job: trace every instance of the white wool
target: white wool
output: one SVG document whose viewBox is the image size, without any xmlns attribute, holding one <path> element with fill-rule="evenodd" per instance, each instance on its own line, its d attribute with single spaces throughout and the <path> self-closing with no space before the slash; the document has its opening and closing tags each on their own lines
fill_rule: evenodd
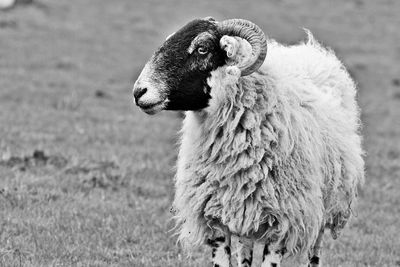
<svg viewBox="0 0 400 267">
<path fill-rule="evenodd" d="M 351 205 L 356 198 L 357 187 L 363 180 L 364 163 L 362 158 L 361 139 L 359 132 L 359 110 L 355 100 L 356 90 L 355 85 L 346 70 L 333 52 L 320 46 L 309 33 L 308 42 L 293 46 L 284 46 L 272 40 L 268 44 L 268 52 L 265 62 L 257 72 L 241 78 L 239 69 L 234 66 L 224 66 L 214 71 L 208 82 L 211 88 L 211 99 L 208 107 L 201 111 L 187 113 L 183 124 L 181 145 L 177 165 L 175 207 L 180 240 L 188 247 L 199 245 L 217 229 L 227 228 L 234 234 L 256 238 L 274 239 L 282 244 L 292 253 L 306 254 L 315 242 L 321 226 L 327 225 L 335 236 L 343 228 L 351 213 Z"/>
</svg>

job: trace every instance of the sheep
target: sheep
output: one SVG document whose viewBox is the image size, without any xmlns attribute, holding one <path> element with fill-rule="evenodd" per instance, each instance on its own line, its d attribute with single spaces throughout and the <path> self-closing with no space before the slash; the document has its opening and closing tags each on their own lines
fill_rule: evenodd
<svg viewBox="0 0 400 267">
<path fill-rule="evenodd" d="M 186 248 L 194 248 L 204 243 L 212 247 L 212 266 L 231 267 L 231 241 L 236 240 L 238 266 L 280 266 L 282 258 L 293 258 L 300 265 L 319 266 L 324 230 L 328 228 L 335 240 L 351 216 L 358 189 L 364 178 L 364 166 L 360 132 L 360 111 L 355 100 L 356 86 L 343 65 L 332 51 L 321 46 L 307 30 L 308 41 L 292 46 L 285 46 L 273 40 L 267 40 L 262 30 L 252 22 L 241 19 L 232 19 L 219 22 L 208 18 L 193 20 L 169 37 L 147 62 L 134 85 L 133 94 L 136 103 L 146 114 L 155 114 L 163 110 L 186 110 L 182 128 L 182 134 L 177 166 L 175 199 L 173 204 L 180 242 Z M 253 251 L 261 247 L 263 256 L 253 259 Z"/>
</svg>

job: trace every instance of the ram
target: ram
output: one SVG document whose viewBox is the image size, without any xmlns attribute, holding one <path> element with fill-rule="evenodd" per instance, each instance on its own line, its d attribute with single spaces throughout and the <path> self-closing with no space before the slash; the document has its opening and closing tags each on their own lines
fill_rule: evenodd
<svg viewBox="0 0 400 267">
<path fill-rule="evenodd" d="M 364 180 L 364 165 L 361 145 L 359 111 L 355 98 L 356 87 L 345 68 L 332 51 L 324 48 L 308 33 L 308 41 L 292 46 L 285 46 L 267 38 L 258 26 L 248 20 L 232 19 L 219 22 L 209 18 L 193 20 L 168 38 L 149 60 L 135 83 L 133 91 L 136 104 L 146 113 L 154 114 L 162 110 L 187 110 L 183 123 L 181 143 L 177 165 L 176 192 L 173 206 L 181 243 L 186 247 L 193 248 L 201 244 L 211 245 L 213 266 L 229 267 L 231 263 L 231 251 L 237 253 L 238 266 L 251 266 L 253 248 L 263 246 L 263 259 L 255 260 L 253 266 L 262 262 L 262 266 L 279 266 L 282 258 L 293 258 L 300 265 L 318 266 L 324 229 L 329 229 L 335 239 L 352 214 L 352 207 L 357 195 L 357 188 Z M 231 240 L 239 240 L 237 249 L 231 250 Z"/>
</svg>

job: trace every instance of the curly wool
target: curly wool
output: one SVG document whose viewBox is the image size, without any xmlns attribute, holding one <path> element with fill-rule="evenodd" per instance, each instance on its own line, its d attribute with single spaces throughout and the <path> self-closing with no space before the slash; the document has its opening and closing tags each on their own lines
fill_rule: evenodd
<svg viewBox="0 0 400 267">
<path fill-rule="evenodd" d="M 240 77 L 240 71 L 234 66 L 224 66 L 213 72 L 208 82 L 212 89 L 209 107 L 201 111 L 187 113 L 183 124 L 181 145 L 177 166 L 175 206 L 180 241 L 189 248 L 199 245 L 219 228 L 227 228 L 234 234 L 256 238 L 261 237 L 279 242 L 291 253 L 306 253 L 314 243 L 322 225 L 330 227 L 333 235 L 337 234 L 350 216 L 351 208 L 357 193 L 357 187 L 363 180 L 363 164 L 359 123 L 359 110 L 355 101 L 356 92 L 354 83 L 341 63 L 332 52 L 321 47 L 309 34 L 309 41 L 295 46 L 285 47 L 273 41 L 269 42 L 267 58 L 259 71 L 249 76 Z"/>
</svg>

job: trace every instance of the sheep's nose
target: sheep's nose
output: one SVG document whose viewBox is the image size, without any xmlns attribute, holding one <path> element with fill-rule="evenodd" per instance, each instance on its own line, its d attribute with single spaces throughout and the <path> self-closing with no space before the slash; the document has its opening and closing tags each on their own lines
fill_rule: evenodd
<svg viewBox="0 0 400 267">
<path fill-rule="evenodd" d="M 140 88 L 135 88 L 134 92 L 133 93 L 135 100 L 136 104 L 138 104 L 139 99 L 147 92 L 147 88 L 143 88 L 139 87 Z"/>
</svg>

